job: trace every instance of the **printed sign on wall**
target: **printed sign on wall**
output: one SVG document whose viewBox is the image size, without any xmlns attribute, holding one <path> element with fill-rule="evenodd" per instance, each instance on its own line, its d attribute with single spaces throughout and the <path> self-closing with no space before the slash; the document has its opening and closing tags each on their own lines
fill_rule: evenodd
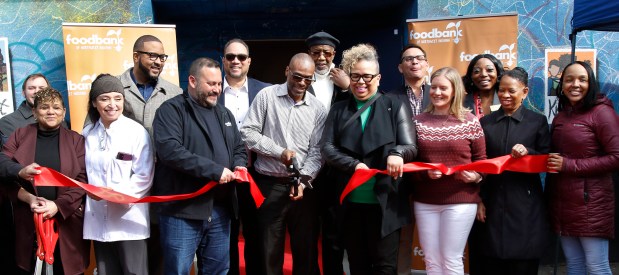
<svg viewBox="0 0 619 275">
<path fill-rule="evenodd" d="M 133 45 L 136 39 L 143 35 L 150 34 L 160 39 L 164 46 L 165 53 L 169 56 L 161 73 L 161 77 L 177 85 L 179 84 L 175 25 L 154 25 L 150 24 L 140 25 L 114 24 L 85 24 L 63 23 L 63 32 L 67 80 L 68 98 L 70 109 L 71 125 L 73 130 L 81 132 L 87 111 L 88 95 L 92 81 L 101 73 L 108 73 L 114 75 L 119 75 L 133 66 Z"/>
<path fill-rule="evenodd" d="M 466 69 L 470 61 L 478 54 L 492 54 L 500 60 L 505 68 L 513 68 L 517 66 L 518 15 L 514 13 L 477 16 L 454 17 L 437 19 L 423 19 L 407 20 L 409 43 L 414 43 L 419 45 L 426 51 L 430 67 L 430 72 L 447 66 L 456 68 L 462 76 L 466 73 Z"/>
<path fill-rule="evenodd" d="M 8 44 L 8 39 L 5 37 L 0 37 L 0 118 L 11 113 L 14 111 L 13 92 L 11 73 L 10 58 Z"/>
<path fill-rule="evenodd" d="M 545 70 L 546 74 L 545 83 L 545 96 L 544 113 L 548 119 L 550 124 L 557 112 L 558 100 L 557 98 L 560 79 L 562 73 L 565 67 L 571 63 L 572 53 L 571 48 L 565 48 L 561 49 L 545 49 Z M 596 61 L 597 53 L 596 49 L 576 49 L 576 56 L 574 60 L 586 62 L 593 68 L 594 72 L 597 72 L 596 65 Z"/>
</svg>

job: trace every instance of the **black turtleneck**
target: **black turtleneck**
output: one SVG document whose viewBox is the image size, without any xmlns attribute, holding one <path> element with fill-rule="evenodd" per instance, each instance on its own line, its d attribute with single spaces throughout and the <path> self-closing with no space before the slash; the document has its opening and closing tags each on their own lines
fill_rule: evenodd
<svg viewBox="0 0 619 275">
<path fill-rule="evenodd" d="M 60 171 L 59 137 L 60 128 L 49 131 L 38 129 L 37 132 L 37 140 L 35 150 L 35 162 L 40 165 Z M 55 200 L 57 196 L 57 187 L 37 187 L 37 195 L 45 198 L 49 200 Z"/>
</svg>

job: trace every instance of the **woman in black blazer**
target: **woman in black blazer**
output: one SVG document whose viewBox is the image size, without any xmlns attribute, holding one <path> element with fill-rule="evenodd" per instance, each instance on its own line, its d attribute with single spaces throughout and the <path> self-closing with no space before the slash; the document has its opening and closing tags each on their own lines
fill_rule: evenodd
<svg viewBox="0 0 619 275">
<path fill-rule="evenodd" d="M 482 198 L 486 208 L 485 217 L 478 217 L 483 223 L 481 233 L 481 248 L 486 258 L 484 274 L 537 274 L 539 262 L 545 247 L 549 231 L 548 218 L 545 206 L 540 174 L 511 172 L 507 171 L 497 175 L 488 175 L 484 185 L 485 194 Z M 550 134 L 547 120 L 545 116 L 525 108 L 522 103 L 528 94 L 528 73 L 523 69 L 518 67 L 504 73 L 501 79 L 497 95 L 501 105 L 500 109 L 485 116 L 480 120 L 486 140 L 486 147 L 488 159 L 509 154 L 516 158 L 531 154 L 548 154 L 550 147 Z"/>
<path fill-rule="evenodd" d="M 341 191 L 357 169 L 375 168 L 388 171 L 388 175 L 378 174 L 350 193 L 345 199 L 339 220 L 343 226 L 342 242 L 348 252 L 351 274 L 395 274 L 396 270 L 398 245 L 401 227 L 410 222 L 411 214 L 407 194 L 398 192 L 402 180 L 403 163 L 412 161 L 417 154 L 415 128 L 408 110 L 401 101 L 383 95 L 378 90 L 380 78 L 378 59 L 375 49 L 367 44 L 361 44 L 344 51 L 342 65 L 351 78 L 351 87 L 352 98 L 339 102 L 332 106 L 323 132 L 322 149 L 323 159 L 338 172 L 333 180 Z M 368 108 L 355 115 L 366 103 Z"/>
</svg>

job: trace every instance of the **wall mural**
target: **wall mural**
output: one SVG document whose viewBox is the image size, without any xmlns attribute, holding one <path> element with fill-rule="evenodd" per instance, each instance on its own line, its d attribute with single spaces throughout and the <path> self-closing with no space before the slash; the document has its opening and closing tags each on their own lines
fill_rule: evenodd
<svg viewBox="0 0 619 275">
<path fill-rule="evenodd" d="M 429 0 L 418 0 L 418 19 L 465 15 L 479 15 L 493 13 L 515 12 L 519 13 L 518 56 L 518 66 L 525 68 L 531 78 L 529 83 L 530 89 L 528 107 L 543 112 L 546 103 L 544 90 L 546 74 L 545 67 L 545 49 L 570 48 L 570 42 L 568 36 L 572 30 L 570 22 L 573 14 L 573 1 L 556 0 L 547 0 L 543 1 L 535 0 L 516 1 L 510 0 L 443 0 L 439 1 Z M 616 55 L 616 50 L 619 46 L 619 33 L 589 31 L 579 32 L 577 39 L 577 48 L 597 48 L 597 74 L 602 91 L 612 99 L 616 110 L 619 110 L 619 59 Z"/>
<path fill-rule="evenodd" d="M 0 36 L 8 37 L 16 105 L 22 101 L 21 86 L 26 76 L 38 71 L 49 77 L 52 86 L 62 91 L 66 97 L 66 80 L 61 27 L 61 22 L 92 23 L 153 23 L 152 5 L 150 1 L 131 0 L 119 1 L 4 1 L 0 10 Z M 545 50 L 549 48 L 565 48 L 570 46 L 568 35 L 571 31 L 570 23 L 573 10 L 573 1 L 549 0 L 544 1 L 532 0 L 519 1 L 507 0 L 440 0 L 418 0 L 418 18 L 430 18 L 463 15 L 475 15 L 492 13 L 515 12 L 519 13 L 519 24 L 518 47 L 519 65 L 527 70 L 531 77 L 530 85 L 533 92 L 530 94 L 529 107 L 542 111 L 544 107 Z M 614 101 L 615 109 L 619 109 L 619 59 L 612 53 L 613 49 L 619 48 L 619 33 L 586 31 L 579 34 L 577 48 L 596 48 L 598 53 L 598 75 L 602 89 Z"/>
<path fill-rule="evenodd" d="M 21 93 L 21 87 L 25 78 L 30 74 L 40 72 L 47 76 L 50 81 L 51 86 L 61 91 L 66 102 L 67 94 L 64 51 L 61 24 L 65 22 L 84 23 L 123 23 L 140 24 L 153 23 L 152 5 L 150 1 L 131 0 L 119 1 L 83 1 L 3 1 L 0 11 L 0 36 L 8 37 L 12 71 L 13 84 L 16 105 L 21 103 L 24 99 Z M 10 55 L 5 54 L 5 59 Z"/>
</svg>

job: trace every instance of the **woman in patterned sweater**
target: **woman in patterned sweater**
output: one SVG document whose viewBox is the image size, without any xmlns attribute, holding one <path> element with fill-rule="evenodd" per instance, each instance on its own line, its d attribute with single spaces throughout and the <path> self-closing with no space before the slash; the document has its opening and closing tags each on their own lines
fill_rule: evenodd
<svg viewBox="0 0 619 275">
<path fill-rule="evenodd" d="M 414 207 L 421 245 L 425 255 L 427 274 L 464 274 L 462 257 L 467 238 L 476 215 L 477 204 L 480 200 L 478 183 L 482 181 L 482 175 L 474 171 L 461 171 L 451 175 L 444 175 L 438 170 L 429 170 L 419 174 L 414 186 Z M 461 78 L 455 69 L 447 67 L 437 71 L 432 75 L 430 95 L 431 104 L 425 112 L 415 117 L 420 161 L 432 163 L 442 163 L 450 167 L 469 163 L 486 158 L 484 135 L 478 119 L 462 105 L 465 93 Z"/>
</svg>

